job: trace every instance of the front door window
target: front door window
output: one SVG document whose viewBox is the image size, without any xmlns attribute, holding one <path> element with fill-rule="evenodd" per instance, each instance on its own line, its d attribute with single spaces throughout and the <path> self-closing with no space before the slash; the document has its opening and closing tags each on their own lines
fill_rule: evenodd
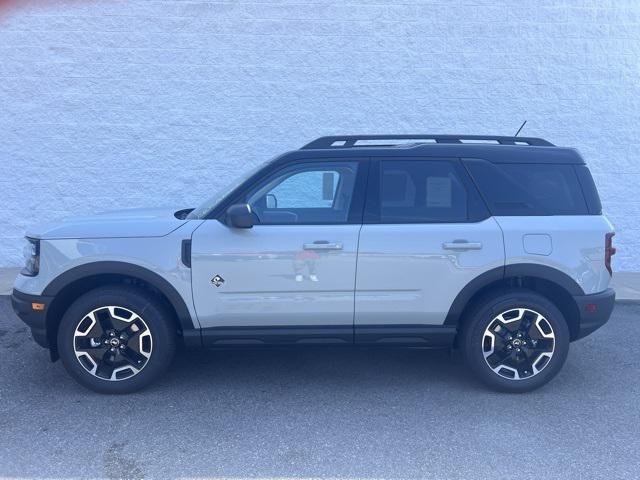
<svg viewBox="0 0 640 480">
<path fill-rule="evenodd" d="M 269 177 L 247 195 L 246 202 L 250 204 L 257 220 L 257 224 L 266 225 L 291 224 L 307 225 L 320 224 L 343 224 L 348 222 L 358 166 L 356 162 L 312 162 L 314 163 L 300 164 L 286 168 Z"/>
</svg>

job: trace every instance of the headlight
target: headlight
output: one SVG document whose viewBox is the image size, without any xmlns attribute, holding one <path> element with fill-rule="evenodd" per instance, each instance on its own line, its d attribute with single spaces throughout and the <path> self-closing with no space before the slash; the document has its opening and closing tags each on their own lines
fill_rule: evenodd
<svg viewBox="0 0 640 480">
<path fill-rule="evenodd" d="M 21 273 L 27 276 L 35 276 L 39 273 L 40 253 L 40 242 L 39 240 L 26 237 L 27 243 L 24 248 L 25 266 Z"/>
</svg>

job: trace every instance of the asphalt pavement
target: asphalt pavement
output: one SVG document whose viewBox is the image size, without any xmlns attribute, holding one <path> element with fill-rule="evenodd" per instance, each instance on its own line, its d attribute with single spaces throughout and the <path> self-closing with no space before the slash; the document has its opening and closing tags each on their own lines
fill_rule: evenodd
<svg viewBox="0 0 640 480">
<path fill-rule="evenodd" d="M 518 395 L 489 392 L 469 375 L 458 358 L 445 351 L 411 350 L 181 351 L 167 375 L 151 388 L 129 396 L 103 396 L 83 389 L 68 377 L 60 363 L 50 364 L 47 352 L 32 341 L 26 327 L 13 315 L 8 297 L 0 297 L 0 477 L 172 478 L 177 477 L 248 478 L 481 478 L 640 478 L 640 304 L 618 304 L 609 323 L 593 335 L 573 344 L 565 367 L 555 380 L 536 392 Z"/>
</svg>

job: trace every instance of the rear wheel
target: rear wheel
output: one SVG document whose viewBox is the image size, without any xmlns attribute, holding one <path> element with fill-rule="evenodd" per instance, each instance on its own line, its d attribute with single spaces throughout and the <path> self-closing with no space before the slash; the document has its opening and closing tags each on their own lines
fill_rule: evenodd
<svg viewBox="0 0 640 480">
<path fill-rule="evenodd" d="M 560 371 L 568 353 L 570 337 L 566 321 L 557 307 L 544 297 L 533 292 L 525 290 L 518 290 L 484 300 L 467 319 L 462 335 L 462 347 L 467 364 L 480 380 L 492 388 L 502 391 L 515 392 L 523 392 L 533 390 L 547 383 Z"/>
<path fill-rule="evenodd" d="M 74 302 L 64 315 L 58 331 L 58 350 L 65 368 L 81 385 L 101 393 L 129 393 L 143 388 L 161 375 L 169 365 L 175 351 L 176 335 L 167 312 L 155 298 L 144 291 L 133 287 L 127 288 L 114 286 L 100 288 L 87 293 Z"/>
</svg>

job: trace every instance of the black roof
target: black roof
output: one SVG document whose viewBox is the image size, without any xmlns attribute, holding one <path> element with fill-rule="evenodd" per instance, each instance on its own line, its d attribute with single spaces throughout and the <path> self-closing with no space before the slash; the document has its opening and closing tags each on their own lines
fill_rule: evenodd
<svg viewBox="0 0 640 480">
<path fill-rule="evenodd" d="M 437 157 L 480 158 L 496 163 L 541 163 L 584 164 L 584 160 L 575 149 L 555 146 L 544 139 L 529 137 L 482 136 L 472 135 L 428 135 L 422 134 L 414 135 L 403 134 L 399 135 L 354 135 L 321 137 L 307 144 L 297 151 L 299 156 L 308 157 L 334 158 L 371 156 L 402 157 L 416 156 Z"/>
</svg>

